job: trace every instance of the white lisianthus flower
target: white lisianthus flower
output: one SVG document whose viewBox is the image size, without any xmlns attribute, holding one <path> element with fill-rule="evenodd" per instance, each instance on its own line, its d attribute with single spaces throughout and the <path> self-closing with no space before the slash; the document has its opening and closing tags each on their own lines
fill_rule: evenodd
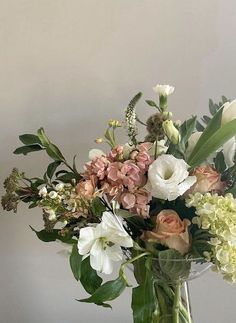
<svg viewBox="0 0 236 323">
<path fill-rule="evenodd" d="M 167 85 L 162 85 L 158 84 L 154 87 L 153 88 L 154 92 L 155 92 L 160 96 L 168 96 L 173 93 L 175 88 L 173 86 Z"/>
<path fill-rule="evenodd" d="M 222 125 L 223 125 L 233 120 L 234 119 L 236 119 L 236 99 L 231 102 L 226 102 L 223 106 L 222 121 Z"/>
<path fill-rule="evenodd" d="M 41 197 L 46 197 L 47 193 L 47 188 L 46 187 L 42 187 L 39 191 L 38 195 Z"/>
<path fill-rule="evenodd" d="M 99 157 L 107 155 L 101 150 L 99 149 L 91 149 L 89 152 L 89 160 L 91 160 L 91 161 Z"/>
<path fill-rule="evenodd" d="M 121 222 L 121 219 L 109 212 L 104 212 L 102 217 L 102 221 L 94 227 L 87 227 L 80 229 L 80 236 L 78 240 L 78 250 L 80 255 L 90 255 L 90 263 L 92 268 L 102 273 L 106 274 L 110 274 L 113 270 L 113 262 L 122 260 L 123 253 L 121 247 L 131 248 L 133 245 L 133 241 L 129 235 L 125 230 Z"/>
<path fill-rule="evenodd" d="M 189 176 L 188 168 L 188 164 L 182 159 L 178 159 L 171 155 L 166 154 L 160 156 L 150 165 L 148 173 L 148 179 L 147 188 L 151 193 L 154 197 L 170 201 L 174 200 L 179 196 L 183 195 L 196 181 L 196 176 Z"/>
</svg>

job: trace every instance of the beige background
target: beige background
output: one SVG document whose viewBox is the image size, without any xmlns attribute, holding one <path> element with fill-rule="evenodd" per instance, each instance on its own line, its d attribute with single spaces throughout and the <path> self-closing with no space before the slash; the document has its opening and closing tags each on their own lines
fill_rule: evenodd
<svg viewBox="0 0 236 323">
<path fill-rule="evenodd" d="M 43 154 L 37 154 L 26 157 L 13 157 L 12 152 L 19 144 L 18 135 L 27 132 L 33 132 L 42 125 L 70 159 L 76 152 L 80 157 L 80 168 L 87 157 L 87 150 L 93 146 L 93 139 L 102 133 L 107 119 L 111 117 L 120 118 L 124 107 L 132 96 L 142 89 L 146 98 L 155 98 L 151 87 L 158 82 L 172 84 L 177 88 L 169 103 L 178 120 L 196 113 L 200 114 L 206 111 L 209 97 L 219 100 L 221 93 L 231 98 L 236 98 L 236 48 L 235 29 L 236 1 L 204 0 L 145 0 L 0 0 L 0 132 L 1 136 L 0 157 L 0 170 L 1 182 L 16 165 L 31 176 L 42 174 L 49 159 Z M 38 323 L 131 322 L 130 307 L 130 291 L 126 292 L 114 305 L 113 311 L 79 303 L 73 300 L 85 295 L 71 275 L 67 260 L 56 253 L 62 248 L 57 244 L 45 244 L 37 240 L 27 224 L 40 228 L 42 224 L 40 211 L 29 211 L 24 205 L 17 216 L 1 211 L 0 224 L 0 323 Z M 236 312 L 235 303 L 236 289 L 222 281 L 221 276 L 210 273 L 191 284 L 193 310 L 196 323 L 235 323 Z M 141 103 L 139 110 L 142 117 L 151 110 Z"/>
</svg>

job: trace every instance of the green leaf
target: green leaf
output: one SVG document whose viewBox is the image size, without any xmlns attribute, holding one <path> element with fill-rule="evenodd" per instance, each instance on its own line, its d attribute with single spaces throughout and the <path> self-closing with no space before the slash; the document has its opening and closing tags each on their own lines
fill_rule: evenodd
<svg viewBox="0 0 236 323">
<path fill-rule="evenodd" d="M 41 142 L 37 135 L 29 134 L 22 134 L 24 135 L 20 135 L 19 138 L 22 143 L 26 145 L 30 145 L 37 144 L 41 145 Z"/>
<path fill-rule="evenodd" d="M 128 218 L 133 217 L 138 215 L 136 214 L 135 214 L 123 209 L 116 209 L 115 211 L 116 215 L 117 215 L 125 219 Z"/>
<path fill-rule="evenodd" d="M 117 279 L 110 281 L 107 282 L 102 285 L 88 298 L 79 300 L 80 302 L 93 303 L 100 305 L 102 305 L 104 302 L 111 301 L 119 297 L 126 287 L 126 282 L 123 277 L 118 277 Z"/>
<path fill-rule="evenodd" d="M 177 250 L 173 249 L 166 249 L 168 250 L 160 251 L 159 254 L 159 262 L 160 268 L 163 274 L 167 276 L 167 278 L 173 280 L 177 280 L 180 278 L 187 278 L 191 267 L 191 263 L 184 258 Z"/>
<path fill-rule="evenodd" d="M 188 161 L 190 162 L 205 143 L 210 139 L 212 135 L 216 133 L 216 131 L 220 128 L 221 124 L 222 114 L 223 109 L 220 109 L 214 116 L 211 120 L 208 125 L 203 132 L 193 150 L 190 156 Z"/>
<path fill-rule="evenodd" d="M 236 134 L 236 119 L 234 119 L 226 124 L 216 131 L 212 133 L 210 137 L 204 135 L 205 141 L 206 142 L 202 142 L 202 138 L 205 131 L 203 133 L 195 147 L 193 152 L 189 158 L 187 162 L 190 166 L 194 167 L 204 162 L 209 155 L 214 152 L 230 139 Z M 201 142 L 201 146 L 199 146 L 199 141 Z M 196 149 L 197 146 L 197 151 Z"/>
<path fill-rule="evenodd" d="M 92 200 L 91 209 L 93 214 L 97 216 L 101 216 L 104 211 L 106 210 L 106 208 L 99 197 L 96 197 L 96 198 Z"/>
<path fill-rule="evenodd" d="M 16 154 L 22 154 L 26 155 L 31 152 L 39 151 L 45 149 L 43 148 L 39 145 L 35 144 L 36 145 L 23 146 L 16 149 L 13 153 Z"/>
<path fill-rule="evenodd" d="M 65 183 L 70 183 L 73 181 L 71 180 L 75 180 L 78 181 L 80 178 L 80 174 L 79 176 L 76 174 L 72 172 L 68 172 L 65 174 L 57 177 L 57 180 L 59 180 Z"/>
<path fill-rule="evenodd" d="M 185 152 L 186 144 L 188 140 L 192 134 L 195 129 L 196 125 L 196 116 L 193 117 L 187 120 L 181 125 L 179 130 L 181 138 L 181 140 L 179 144 L 178 143 L 178 147 L 181 153 L 184 154 Z"/>
<path fill-rule="evenodd" d="M 236 186 L 232 187 L 225 192 L 227 193 L 231 193 L 234 197 L 235 199 L 236 197 L 236 187 L 234 187 Z"/>
<path fill-rule="evenodd" d="M 50 142 L 44 131 L 45 130 L 41 127 L 37 132 L 38 137 L 40 140 L 43 146 L 46 147 L 50 144 Z"/>
<path fill-rule="evenodd" d="M 53 176 L 56 170 L 61 163 L 61 161 L 57 161 L 50 163 L 47 168 L 47 173 L 46 171 L 48 178 L 52 179 Z"/>
<path fill-rule="evenodd" d="M 222 174 L 226 169 L 226 165 L 223 152 L 221 150 L 216 156 L 214 160 L 215 168 L 218 172 Z"/>
<path fill-rule="evenodd" d="M 64 157 L 58 148 L 58 147 L 51 143 L 47 146 L 46 147 L 46 151 L 49 156 L 56 161 L 65 161 L 65 158 Z"/>
<path fill-rule="evenodd" d="M 198 121 L 196 121 L 196 130 L 200 132 L 201 132 L 205 129 L 203 125 L 202 127 L 202 124 Z"/>
<path fill-rule="evenodd" d="M 83 287 L 86 291 L 87 293 L 92 294 L 101 286 L 102 282 L 102 278 L 98 276 L 96 271 L 91 267 L 90 262 L 90 258 L 88 257 L 82 261 L 81 266 L 81 272 L 80 281 Z"/>
<path fill-rule="evenodd" d="M 146 267 L 146 274 L 144 280 L 144 282 L 137 287 L 133 288 L 132 293 L 132 302 L 133 318 L 133 322 L 136 323 L 153 322 L 153 317 L 157 302 L 156 297 L 154 286 L 153 271 L 149 268 L 149 264 L 145 266 L 142 262 L 141 264 L 145 269 Z M 150 262 L 150 260 L 146 261 Z"/>
<path fill-rule="evenodd" d="M 36 233 L 37 237 L 42 241 L 45 242 L 50 242 L 54 241 L 59 240 L 63 242 L 68 244 L 72 244 L 75 243 L 76 240 L 72 239 L 72 237 L 70 236 L 61 236 L 59 233 L 60 230 L 56 229 L 53 230 L 49 232 L 45 230 L 38 231 L 36 230 L 31 226 L 30 225 L 31 230 Z"/>
<path fill-rule="evenodd" d="M 214 116 L 216 113 L 218 109 L 216 108 L 219 107 L 215 104 L 214 103 L 212 99 L 209 99 L 209 110 L 212 116 Z"/>
<path fill-rule="evenodd" d="M 71 255 L 70 256 L 70 266 L 74 276 L 77 281 L 80 279 L 81 275 L 81 269 L 82 257 L 78 252 L 77 244 L 75 243 L 73 246 Z"/>
</svg>

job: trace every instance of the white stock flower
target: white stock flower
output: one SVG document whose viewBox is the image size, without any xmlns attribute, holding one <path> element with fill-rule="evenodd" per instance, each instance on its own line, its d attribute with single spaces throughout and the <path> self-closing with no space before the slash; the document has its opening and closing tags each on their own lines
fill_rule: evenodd
<svg viewBox="0 0 236 323">
<path fill-rule="evenodd" d="M 155 92 L 160 96 L 167 96 L 173 93 L 175 88 L 173 86 L 167 85 L 162 85 L 158 84 L 154 87 L 153 88 L 154 92 Z"/>
<path fill-rule="evenodd" d="M 99 149 L 91 149 L 89 152 L 89 160 L 91 160 L 91 161 L 99 157 L 107 155 L 101 150 Z"/>
<path fill-rule="evenodd" d="M 222 121 L 222 125 L 223 125 L 229 122 L 234 119 L 236 119 L 236 99 L 231 102 L 226 102 L 223 106 Z"/>
<path fill-rule="evenodd" d="M 133 246 L 133 242 L 131 238 L 124 228 L 119 217 L 116 216 L 109 212 L 104 212 L 102 217 L 102 221 L 94 227 L 87 227 L 80 229 L 80 236 L 78 240 L 78 248 L 79 254 L 84 255 L 90 255 L 90 263 L 92 268 L 102 273 L 106 274 L 110 274 L 113 269 L 113 262 L 122 260 L 123 253 L 121 247 L 129 248 Z"/>
<path fill-rule="evenodd" d="M 41 197 L 46 197 L 47 193 L 47 188 L 46 187 L 42 187 L 39 191 L 38 195 Z"/>
<path fill-rule="evenodd" d="M 183 195 L 196 181 L 196 176 L 189 176 L 188 168 L 188 164 L 184 160 L 175 158 L 174 156 L 166 154 L 160 156 L 150 165 L 148 173 L 148 179 L 147 188 L 151 193 L 154 197 L 169 201 L 174 200 L 179 196 Z"/>
<path fill-rule="evenodd" d="M 166 141 L 163 139 L 164 140 L 156 141 L 154 142 L 150 150 L 149 151 L 150 156 L 156 156 L 154 155 L 158 156 L 164 153 L 169 149 L 167 148 L 169 147 L 165 146 Z"/>
</svg>

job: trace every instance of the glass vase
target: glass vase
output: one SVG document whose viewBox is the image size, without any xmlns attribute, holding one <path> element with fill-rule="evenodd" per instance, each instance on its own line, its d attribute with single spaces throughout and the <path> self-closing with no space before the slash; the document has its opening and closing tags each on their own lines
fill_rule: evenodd
<svg viewBox="0 0 236 323">
<path fill-rule="evenodd" d="M 168 259 L 168 265 L 166 262 L 164 267 L 158 262 L 153 262 L 152 268 L 153 280 L 153 286 L 155 293 L 155 309 L 153 313 L 152 320 L 143 323 L 192 323 L 194 322 L 191 310 L 190 297 L 188 283 L 189 281 L 197 278 L 207 271 L 212 265 L 208 263 L 200 263 L 201 259 L 187 259 L 189 260 Z M 134 273 L 137 272 L 137 268 L 134 268 Z"/>
</svg>

